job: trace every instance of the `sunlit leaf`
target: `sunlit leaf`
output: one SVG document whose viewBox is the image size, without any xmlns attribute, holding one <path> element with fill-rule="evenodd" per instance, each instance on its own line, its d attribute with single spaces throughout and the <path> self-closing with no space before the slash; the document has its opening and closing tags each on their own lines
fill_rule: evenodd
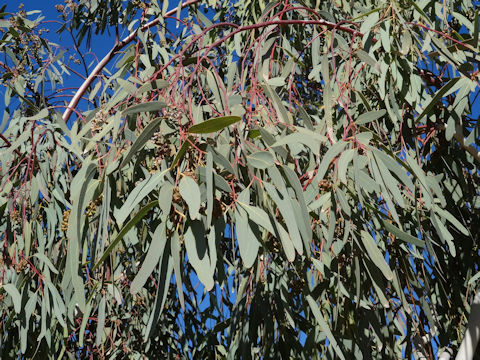
<svg viewBox="0 0 480 360">
<path fill-rule="evenodd" d="M 193 125 L 189 128 L 189 133 L 206 134 L 216 132 L 225 128 L 241 120 L 240 116 L 223 116 L 225 117 L 220 117 L 207 120 L 201 123 Z"/>
<path fill-rule="evenodd" d="M 199 213 L 201 202 L 200 195 L 200 191 L 198 186 L 194 179 L 188 176 L 184 176 L 180 181 L 179 186 L 180 195 L 182 196 L 183 200 L 187 203 L 190 216 L 191 219 L 196 219 Z"/>
<path fill-rule="evenodd" d="M 265 169 L 273 165 L 275 160 L 273 155 L 270 152 L 266 151 L 258 151 L 247 156 L 247 160 L 249 164 L 250 164 L 256 168 L 263 169 Z"/>
<path fill-rule="evenodd" d="M 147 102 L 134 105 L 128 108 L 123 111 L 123 115 L 129 115 L 142 112 L 155 112 L 161 110 L 167 106 L 167 103 L 164 101 L 154 101 L 152 102 Z"/>
</svg>

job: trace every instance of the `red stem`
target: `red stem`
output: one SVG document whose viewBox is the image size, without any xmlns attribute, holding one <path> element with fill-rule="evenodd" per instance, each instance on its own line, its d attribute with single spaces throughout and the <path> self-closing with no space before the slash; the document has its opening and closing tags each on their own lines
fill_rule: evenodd
<svg viewBox="0 0 480 360">
<path fill-rule="evenodd" d="M 160 17 L 148 23 L 139 29 L 136 30 L 121 41 L 117 42 L 107 54 L 97 65 L 89 76 L 82 84 L 68 105 L 63 115 L 64 122 L 67 122 L 78 103 L 80 99 L 103 69 L 116 54 L 117 52 L 135 39 L 139 30 L 143 32 L 156 25 L 160 22 Z M 189 0 L 179 5 L 182 9 L 201 0 Z M 166 13 L 165 16 L 170 16 L 176 13 L 178 7 Z"/>
</svg>

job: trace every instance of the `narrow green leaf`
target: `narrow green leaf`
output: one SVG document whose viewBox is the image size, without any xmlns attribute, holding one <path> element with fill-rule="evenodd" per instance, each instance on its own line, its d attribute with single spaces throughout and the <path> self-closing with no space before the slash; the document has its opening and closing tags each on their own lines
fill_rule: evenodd
<svg viewBox="0 0 480 360">
<path fill-rule="evenodd" d="M 321 331 L 325 333 L 339 359 L 345 360 L 343 353 L 340 348 L 328 324 L 325 320 L 316 302 L 311 295 L 307 295 L 306 298 L 312 312 L 314 316 L 320 327 Z"/>
<path fill-rule="evenodd" d="M 64 318 L 64 317 L 66 313 L 66 308 L 64 303 L 60 294 L 53 283 L 52 282 L 47 280 L 45 282 L 52 296 L 53 304 L 53 308 L 55 316 L 62 327 L 66 328 L 66 324 Z"/>
<path fill-rule="evenodd" d="M 174 170 L 173 169 L 177 164 L 186 152 L 192 145 L 194 141 L 194 140 L 193 136 L 189 136 L 182 144 L 182 145 L 176 155 L 170 167 L 170 170 Z"/>
<path fill-rule="evenodd" d="M 393 280 L 393 273 L 389 267 L 386 261 L 384 256 L 378 247 L 371 235 L 367 231 L 361 230 L 361 235 L 363 243 L 368 254 L 373 263 L 380 269 L 387 280 Z"/>
<path fill-rule="evenodd" d="M 21 296 L 18 290 L 14 284 L 4 284 L 3 287 L 6 292 L 11 296 L 15 311 L 17 314 L 20 313 L 21 309 Z"/>
<path fill-rule="evenodd" d="M 148 320 L 147 326 L 145 326 L 145 332 L 143 333 L 144 337 L 144 341 L 147 341 L 150 337 L 154 335 L 157 328 L 157 323 L 160 316 L 164 308 L 168 293 L 169 287 L 170 282 L 173 270 L 173 262 L 171 256 L 163 256 L 161 262 L 160 270 L 157 279 L 157 283 L 158 285 L 154 304 Z"/>
<path fill-rule="evenodd" d="M 205 168 L 207 195 L 206 204 L 207 226 L 210 227 L 212 219 L 212 215 L 214 206 L 214 202 L 213 199 L 214 195 L 213 164 L 213 159 L 212 152 L 207 152 L 206 159 L 206 170 Z"/>
<path fill-rule="evenodd" d="M 132 213 L 137 205 L 148 195 L 155 189 L 156 189 L 159 183 L 163 180 L 164 176 L 167 171 L 155 173 L 139 183 L 131 192 L 125 201 L 121 208 L 115 211 L 115 217 L 118 224 L 122 224 Z"/>
<path fill-rule="evenodd" d="M 247 156 L 247 163 L 258 169 L 265 169 L 269 167 L 274 165 L 275 159 L 273 155 L 270 152 L 266 151 L 258 151 Z"/>
<path fill-rule="evenodd" d="M 379 184 L 382 190 L 380 195 L 384 198 L 387 208 L 391 215 L 394 220 L 400 225 L 400 220 L 394 203 L 393 202 L 389 191 L 388 190 L 380 171 L 373 157 L 372 156 L 370 163 L 370 167 L 374 175 L 374 178 L 377 184 Z"/>
<path fill-rule="evenodd" d="M 436 230 L 438 235 L 443 242 L 447 244 L 451 255 L 454 257 L 456 256 L 456 250 L 455 246 L 453 242 L 454 238 L 453 237 L 446 227 L 441 221 L 435 214 L 432 209 L 430 213 L 432 222 Z"/>
<path fill-rule="evenodd" d="M 220 87 L 224 87 L 222 83 L 221 82 L 220 78 L 214 75 L 213 72 L 207 69 L 206 72 L 206 78 L 208 86 L 212 92 L 214 97 L 215 102 L 214 103 L 217 107 L 217 109 L 221 112 L 223 112 L 224 106 L 223 101 L 224 103 L 224 99 L 221 92 Z M 208 133 L 213 132 L 212 130 Z"/>
<path fill-rule="evenodd" d="M 82 321 L 79 332 L 79 346 L 83 348 L 84 342 L 85 330 L 88 323 L 90 319 L 90 315 L 92 308 L 92 303 L 90 300 L 86 305 L 86 310 L 84 314 L 83 315 Z"/>
<path fill-rule="evenodd" d="M 136 93 L 137 97 L 138 97 L 144 93 L 147 92 L 157 89 L 162 89 L 166 88 L 170 85 L 169 84 L 166 80 L 160 79 L 155 81 L 151 81 L 145 84 L 138 88 L 138 90 Z"/>
<path fill-rule="evenodd" d="M 355 50 L 355 55 L 363 62 L 364 62 L 372 67 L 375 72 L 378 73 L 380 72 L 380 67 L 379 63 L 372 58 L 369 54 L 364 51 L 360 49 L 359 48 L 356 52 Z"/>
<path fill-rule="evenodd" d="M 443 98 L 443 97 L 461 78 L 462 77 L 458 77 L 452 79 L 440 89 L 436 92 L 434 96 L 431 100 L 425 107 L 422 113 L 417 117 L 416 121 L 417 123 L 425 116 L 429 115 L 430 113 L 434 108 L 436 104 L 439 100 Z"/>
<path fill-rule="evenodd" d="M 480 271 L 479 271 L 468 281 L 468 285 L 474 284 L 480 277 Z"/>
<path fill-rule="evenodd" d="M 141 133 L 127 152 L 124 156 L 122 161 L 119 167 L 120 170 L 127 164 L 138 151 L 142 148 L 158 129 L 159 124 L 163 119 L 162 117 L 158 117 L 150 122 Z"/>
<path fill-rule="evenodd" d="M 477 47 L 478 49 L 479 31 L 479 15 L 480 11 L 478 8 L 475 12 L 474 24 L 473 39 L 473 43 L 476 49 Z"/>
<path fill-rule="evenodd" d="M 167 240 L 166 231 L 166 222 L 158 225 L 153 235 L 148 251 L 141 267 L 139 271 L 133 280 L 130 286 L 130 292 L 133 296 L 140 291 L 151 274 L 157 265 L 159 261 L 163 254 Z"/>
<path fill-rule="evenodd" d="M 351 216 L 351 209 L 348 203 L 348 201 L 345 194 L 341 188 L 336 188 L 335 195 L 336 193 L 337 199 L 338 199 L 341 206 L 341 210 L 349 217 Z"/>
<path fill-rule="evenodd" d="M 405 232 L 393 225 L 387 221 L 382 219 L 383 220 L 381 220 L 387 231 L 394 235 L 398 238 L 408 243 L 410 243 L 416 246 L 423 248 L 425 247 L 425 243 L 424 241 L 413 236 Z"/>
<path fill-rule="evenodd" d="M 223 117 L 213 118 L 205 121 L 201 123 L 190 126 L 189 133 L 203 134 L 207 134 L 211 133 L 216 132 L 237 122 L 241 120 L 241 117 L 237 116 L 225 116 Z"/>
<path fill-rule="evenodd" d="M 331 197 L 331 193 L 329 192 L 327 192 L 319 197 L 319 198 L 315 200 L 308 205 L 308 210 L 310 211 L 314 211 L 319 208 L 323 206 Z"/>
<path fill-rule="evenodd" d="M 179 299 L 182 309 L 185 309 L 185 303 L 183 290 L 182 277 L 183 275 L 181 271 L 181 248 L 180 239 L 177 232 L 174 232 L 171 241 L 171 253 L 173 262 L 173 266 Z"/>
<path fill-rule="evenodd" d="M 189 261 L 195 270 L 199 279 L 204 285 L 207 291 L 211 290 L 213 288 L 214 284 L 213 274 L 211 270 L 211 264 L 205 237 L 205 231 L 202 222 L 194 219 L 189 225 L 185 233 L 184 234 L 185 246 L 188 256 Z"/>
<path fill-rule="evenodd" d="M 235 226 L 239 249 L 241 258 L 245 267 L 248 268 L 252 267 L 255 262 L 257 258 L 258 250 L 260 245 L 258 241 L 249 224 L 247 215 L 245 211 L 241 206 L 237 206 L 235 210 Z"/>
<path fill-rule="evenodd" d="M 199 211 L 201 203 L 200 191 L 199 187 L 193 178 L 189 176 L 183 176 L 179 184 L 179 191 L 181 196 L 188 206 L 189 214 L 190 214 L 190 218 L 195 220 L 199 214 Z"/>
<path fill-rule="evenodd" d="M 149 102 L 137 104 L 132 106 L 128 108 L 123 111 L 123 115 L 129 115 L 142 112 L 153 112 L 158 111 L 166 107 L 167 103 L 164 101 L 152 101 L 154 102 Z"/>
<path fill-rule="evenodd" d="M 343 141 L 344 140 L 340 140 L 331 147 L 323 157 L 321 161 L 320 165 L 318 169 L 317 174 L 315 177 L 316 181 L 314 182 L 318 183 L 321 179 L 323 179 L 330 165 L 333 160 L 345 147 L 348 143 Z"/>
<path fill-rule="evenodd" d="M 429 18 L 425 13 L 417 4 L 415 0 L 407 0 L 408 3 L 415 8 L 415 9 L 423 18 L 427 23 L 431 25 L 430 19 Z"/>
<path fill-rule="evenodd" d="M 386 110 L 382 109 L 383 110 L 375 111 L 371 111 L 360 115 L 355 122 L 357 126 L 358 125 L 361 125 L 374 121 L 378 119 L 386 114 Z"/>
<path fill-rule="evenodd" d="M 95 343 L 98 347 L 102 342 L 106 317 L 106 299 L 105 295 L 103 295 L 100 301 L 98 309 L 98 317 L 96 331 L 96 339 Z"/>
<path fill-rule="evenodd" d="M 353 149 L 348 149 L 343 152 L 338 161 L 338 178 L 345 184 L 347 184 L 347 179 L 346 174 L 349 167 L 349 165 L 353 158 L 355 150 Z"/>
<path fill-rule="evenodd" d="M 158 200 L 156 200 L 151 202 L 144 207 L 124 226 L 119 233 L 116 238 L 112 241 L 103 254 L 98 262 L 94 266 L 91 271 L 94 271 L 101 265 L 127 233 L 134 226 L 154 207 L 158 205 Z"/>
<path fill-rule="evenodd" d="M 267 192 L 272 199 L 278 207 L 286 225 L 287 226 L 288 232 L 298 253 L 301 255 L 303 254 L 303 245 L 298 226 L 296 219 L 295 213 L 291 205 L 289 197 L 287 193 L 277 188 L 270 183 L 264 182 L 263 184 Z"/>
<path fill-rule="evenodd" d="M 399 189 L 398 183 L 394 177 L 390 173 L 387 168 L 382 161 L 379 161 L 379 159 L 375 158 L 376 162 L 382 178 L 383 182 L 385 186 L 390 192 L 393 196 L 397 203 L 401 208 L 405 207 L 405 203 L 402 195 Z"/>
<path fill-rule="evenodd" d="M 375 155 L 377 162 L 381 161 L 403 184 L 403 185 L 407 186 L 409 190 L 413 192 L 415 190 L 415 186 L 405 170 L 405 168 L 398 164 L 397 159 L 384 152 L 380 151 L 377 149 L 372 147 L 371 149 Z"/>
<path fill-rule="evenodd" d="M 283 104 L 281 99 L 277 93 L 266 83 L 265 83 L 261 85 L 263 89 L 266 96 L 271 100 L 276 111 L 278 115 L 278 119 L 282 122 L 286 124 L 290 123 L 287 110 Z"/>
<path fill-rule="evenodd" d="M 275 234 L 274 228 L 272 224 L 271 220 L 268 214 L 261 208 L 237 201 L 237 203 L 241 205 L 247 212 L 250 219 L 258 225 L 262 227 L 268 231 L 272 234 Z"/>
<path fill-rule="evenodd" d="M 47 257 L 47 256 L 41 253 L 37 253 L 33 255 L 36 257 L 46 265 L 53 273 L 58 274 L 58 270 L 55 267 Z"/>
<path fill-rule="evenodd" d="M 455 218 L 451 213 L 446 210 L 443 209 L 436 205 L 434 205 L 434 209 L 437 214 L 443 218 L 447 220 L 454 226 L 462 233 L 468 237 L 469 233 L 468 229 Z"/>
<path fill-rule="evenodd" d="M 311 228 L 309 212 L 307 207 L 305 197 L 303 191 L 302 186 L 297 176 L 294 171 L 287 166 L 282 166 L 283 171 L 294 190 L 298 201 L 299 210 L 295 211 L 297 216 L 297 221 L 299 225 L 299 229 L 303 239 L 305 248 L 307 251 L 307 256 L 310 256 L 310 249 L 312 237 L 312 228 Z M 292 207 L 295 202 L 292 198 Z"/>
<path fill-rule="evenodd" d="M 282 225 L 275 221 L 276 228 L 282 244 L 283 249 L 287 258 L 289 262 L 293 262 L 295 259 L 295 248 L 291 238 L 287 231 L 286 231 Z"/>
<path fill-rule="evenodd" d="M 365 268 L 367 272 L 368 276 L 371 280 L 375 291 L 377 294 L 378 298 L 380 302 L 384 308 L 389 308 L 390 304 L 384 293 L 386 286 L 385 286 L 383 277 L 381 277 L 379 272 L 375 269 L 371 269 L 370 262 L 364 260 Z"/>
<path fill-rule="evenodd" d="M 24 118 L 27 120 L 39 120 L 44 118 L 48 116 L 49 114 L 49 110 L 46 108 L 43 109 L 35 115 L 30 117 Z"/>
<path fill-rule="evenodd" d="M 158 199 L 159 203 L 159 206 L 162 212 L 162 216 L 165 216 L 170 213 L 172 202 L 173 189 L 174 189 L 173 185 L 169 182 L 167 181 L 160 187 Z"/>
<path fill-rule="evenodd" d="M 282 77 L 275 77 L 267 80 L 268 85 L 272 86 L 273 87 L 277 87 L 284 86 L 285 84 L 285 79 Z"/>
<path fill-rule="evenodd" d="M 288 145 L 293 146 L 297 144 L 302 144 L 310 148 L 313 152 L 318 153 L 319 151 L 320 145 L 326 141 L 326 137 L 325 137 L 307 129 L 303 129 L 299 131 L 294 133 L 293 133 L 281 138 L 271 145 L 272 148 L 284 145 Z"/>
</svg>

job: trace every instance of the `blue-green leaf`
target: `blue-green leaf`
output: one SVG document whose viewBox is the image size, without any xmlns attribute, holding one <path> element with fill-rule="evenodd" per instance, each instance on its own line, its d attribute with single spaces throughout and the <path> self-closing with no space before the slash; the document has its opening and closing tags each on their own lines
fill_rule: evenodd
<svg viewBox="0 0 480 360">
<path fill-rule="evenodd" d="M 158 129 L 160 123 L 163 119 L 162 117 L 158 117 L 150 122 L 145 128 L 132 145 L 129 149 L 124 156 L 122 161 L 119 167 L 120 170 L 127 164 L 138 151 L 142 148 Z"/>
<path fill-rule="evenodd" d="M 128 108 L 123 111 L 123 115 L 128 115 L 143 112 L 153 112 L 158 111 L 166 107 L 167 103 L 164 101 L 151 101 L 153 102 L 149 102 L 137 104 L 132 106 Z"/>
<path fill-rule="evenodd" d="M 321 331 L 325 333 L 339 359 L 345 360 L 345 358 L 327 322 L 324 318 L 316 302 L 311 295 L 307 295 L 306 298 L 312 312 L 316 320 L 320 327 Z"/>
<path fill-rule="evenodd" d="M 258 169 L 265 169 L 269 167 L 274 165 L 275 159 L 273 155 L 270 152 L 266 151 L 258 151 L 247 156 L 247 163 Z"/>
<path fill-rule="evenodd" d="M 189 213 L 191 219 L 196 219 L 199 214 L 199 211 L 201 203 L 200 191 L 199 187 L 193 178 L 185 176 L 180 180 L 179 187 L 180 194 L 188 206 Z"/>
<path fill-rule="evenodd" d="M 144 285 L 148 278 L 152 273 L 159 261 L 163 254 L 167 240 L 166 231 L 166 222 L 158 225 L 152 237 L 152 240 L 149 246 L 148 251 L 141 267 L 139 271 L 133 280 L 130 287 L 130 292 L 133 296 L 140 291 Z"/>
<path fill-rule="evenodd" d="M 18 290 L 14 284 L 4 284 L 3 287 L 6 292 L 11 296 L 14 307 L 16 313 L 20 313 L 21 309 L 21 296 Z"/>
<path fill-rule="evenodd" d="M 387 280 L 393 280 L 393 273 L 387 263 L 384 256 L 378 247 L 371 235 L 367 231 L 362 230 L 361 235 L 363 242 L 363 244 L 372 262 L 380 269 Z"/>
<path fill-rule="evenodd" d="M 121 230 L 114 240 L 110 244 L 103 254 L 98 262 L 94 266 L 91 271 L 94 271 L 101 265 L 110 254 L 113 250 L 128 232 L 131 228 L 137 224 L 153 207 L 158 205 L 158 199 L 148 204 L 139 211 Z"/>
</svg>

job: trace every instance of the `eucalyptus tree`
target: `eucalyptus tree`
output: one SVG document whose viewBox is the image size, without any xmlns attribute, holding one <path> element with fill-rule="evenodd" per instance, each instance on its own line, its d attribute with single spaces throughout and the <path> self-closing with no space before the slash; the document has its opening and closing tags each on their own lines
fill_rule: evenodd
<svg viewBox="0 0 480 360">
<path fill-rule="evenodd" d="M 47 36 L 45 19 L 39 12 L 3 7 L 0 13 L 0 74 L 4 101 L 0 138 L 0 240 L 3 245 L 0 261 L 1 307 L 0 357 L 47 358 L 333 358 L 410 358 L 431 359 L 456 353 L 468 326 L 472 329 L 460 357 L 474 350 L 476 322 L 468 319 L 478 280 L 480 234 L 478 87 L 479 13 L 473 2 L 455 0 L 444 2 L 402 0 L 389 2 L 353 1 L 189 1 L 177 4 L 157 1 L 70 0 L 58 5 L 58 33 L 74 40 L 70 51 Z M 90 64 L 90 47 L 99 39 L 112 39 L 111 49 Z M 73 76 L 80 76 L 82 84 L 72 91 L 69 85 Z"/>
</svg>

